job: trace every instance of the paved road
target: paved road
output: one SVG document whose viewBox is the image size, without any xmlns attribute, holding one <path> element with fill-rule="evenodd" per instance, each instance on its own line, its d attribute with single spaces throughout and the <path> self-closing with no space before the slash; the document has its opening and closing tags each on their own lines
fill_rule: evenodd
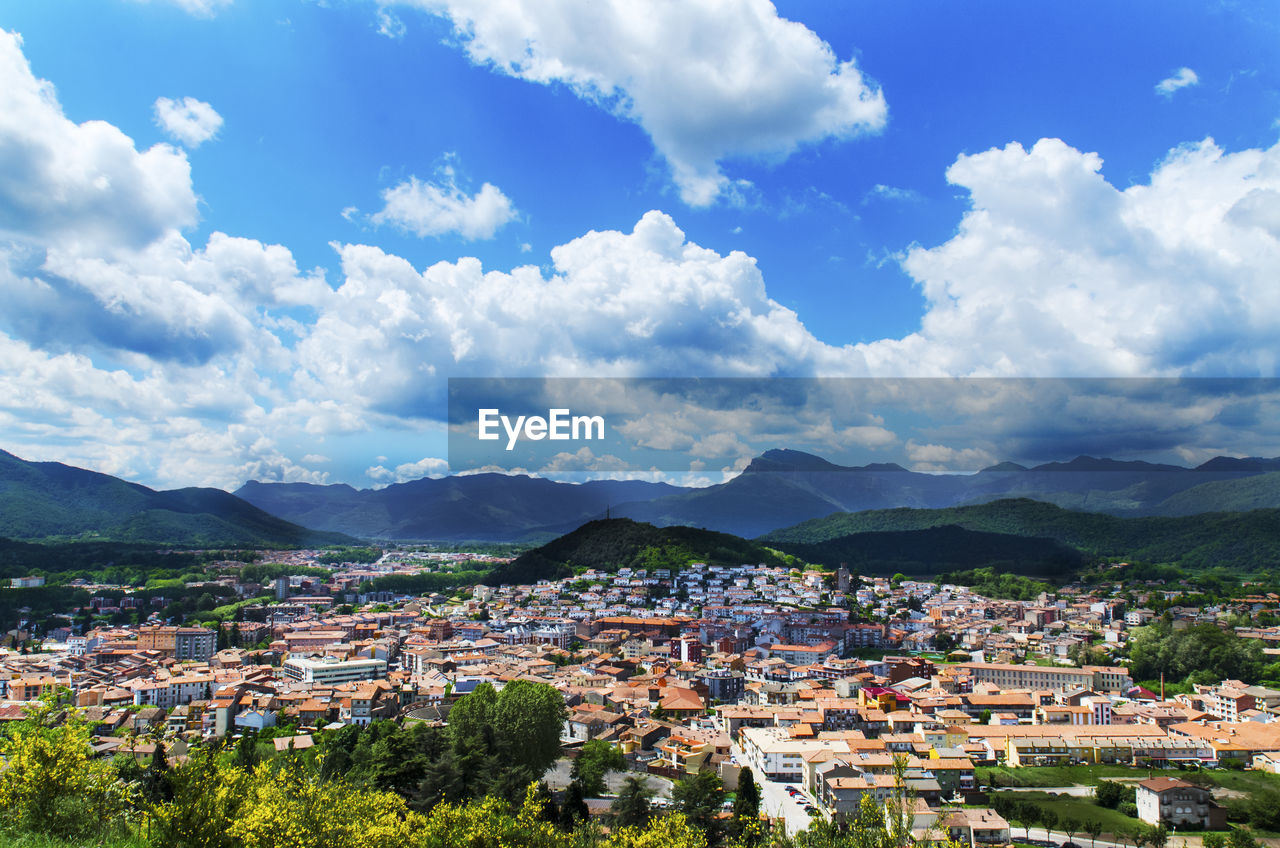
<svg viewBox="0 0 1280 848">
<path fill-rule="evenodd" d="M 649 789 L 654 791 L 656 799 L 670 800 L 673 783 L 666 778 L 642 772 L 624 771 L 620 772 L 609 772 L 606 776 L 607 793 L 615 796 L 621 789 L 629 777 L 636 776 L 642 777 Z M 567 758 L 561 758 L 544 774 L 543 778 L 551 789 L 558 790 L 566 788 L 570 784 L 572 762 Z"/>
<path fill-rule="evenodd" d="M 1067 835 L 1061 830 L 1052 831 L 1052 840 L 1043 828 L 1031 828 L 1029 833 L 1022 828 L 1011 825 L 1011 836 L 1014 842 L 1023 842 L 1025 834 L 1027 839 L 1043 842 L 1051 842 L 1056 847 L 1068 841 Z M 1132 848 L 1132 843 L 1120 844 L 1101 837 L 1097 840 L 1096 844 L 1090 840 L 1088 834 L 1076 833 L 1071 841 L 1083 848 Z M 1182 837 L 1178 835 L 1178 841 L 1169 840 L 1169 848 L 1182 848 Z"/>
<path fill-rule="evenodd" d="M 1089 785 L 1076 784 L 1071 786 L 1057 787 L 997 787 L 992 791 L 1003 792 L 1042 792 L 1080 797 L 1093 797 L 1094 787 Z"/>
<path fill-rule="evenodd" d="M 803 796 L 803 785 L 772 781 L 762 773 L 756 772 L 753 768 L 753 777 L 759 786 L 761 793 L 761 808 L 770 818 L 782 818 L 786 825 L 788 835 L 794 835 L 806 829 L 814 819 L 802 809 L 806 803 L 813 803 L 811 799 Z M 735 741 L 731 745 L 731 752 L 739 764 L 746 764 L 746 759 Z M 802 791 L 802 795 L 795 799 L 786 791 L 789 786 Z"/>
<path fill-rule="evenodd" d="M 771 818 L 781 818 L 785 821 L 787 833 L 792 836 L 807 828 L 813 819 L 803 808 L 805 803 L 812 803 L 807 797 L 797 801 L 786 790 L 787 785 L 802 788 L 796 784 L 786 784 L 765 779 L 761 776 L 755 776 L 761 790 L 761 808 Z"/>
</svg>

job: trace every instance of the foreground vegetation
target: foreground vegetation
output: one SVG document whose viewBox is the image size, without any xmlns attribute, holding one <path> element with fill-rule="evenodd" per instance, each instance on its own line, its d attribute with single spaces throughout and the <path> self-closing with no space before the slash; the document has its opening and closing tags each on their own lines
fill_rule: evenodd
<svg viewBox="0 0 1280 848">
<path fill-rule="evenodd" d="M 883 807 L 868 803 L 852 826 L 840 829 L 819 820 L 801 835 L 769 830 L 759 815 L 760 793 L 747 769 L 730 804 L 717 776 L 706 771 L 677 783 L 671 793 L 671 812 L 659 812 L 640 777 L 630 776 L 605 817 L 591 820 L 584 798 L 603 790 L 605 773 L 624 767 L 620 751 L 602 742 L 587 744 L 574 764 L 572 784 L 558 797 L 537 780 L 560 755 L 559 734 L 565 708 L 558 692 L 546 684 L 516 680 L 497 692 L 486 684 L 456 702 L 447 727 L 386 722 L 317 734 L 316 748 L 280 753 L 249 735 L 232 744 L 196 744 L 181 762 L 170 763 L 163 744 L 146 764 L 124 755 L 113 761 L 90 756 L 90 728 L 75 712 L 51 703 L 32 708 L 26 721 L 10 723 L 0 740 L 0 845 L 18 848 L 64 848 L 87 844 L 124 848 L 540 848 L 889 848 L 905 845 L 901 827 L 890 833 Z"/>
</svg>

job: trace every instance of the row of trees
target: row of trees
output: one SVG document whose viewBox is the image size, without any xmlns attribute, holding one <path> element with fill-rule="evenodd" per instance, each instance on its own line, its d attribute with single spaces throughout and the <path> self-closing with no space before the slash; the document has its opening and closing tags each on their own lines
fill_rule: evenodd
<svg viewBox="0 0 1280 848">
<path fill-rule="evenodd" d="M 995 794 L 991 798 L 992 807 L 1012 825 L 1016 823 L 1026 829 L 1038 827 L 1046 829 L 1051 842 L 1055 831 L 1063 833 L 1073 841 L 1077 834 L 1088 834 L 1092 845 L 1104 832 L 1104 824 L 1097 818 L 1082 820 L 1060 815 L 1054 810 L 1037 801 L 1017 798 L 1007 794 Z M 1136 848 L 1167 848 L 1171 832 L 1163 824 L 1156 826 L 1136 822 L 1126 827 L 1112 828 L 1108 836 L 1123 845 L 1131 844 Z M 1117 810 L 1125 815 L 1136 816 L 1136 808 L 1133 803 L 1133 788 L 1112 781 L 1100 781 L 1095 790 L 1095 799 L 1099 806 Z M 1235 828 L 1229 834 L 1209 833 L 1204 836 L 1204 848 L 1258 848 L 1258 842 L 1248 829 Z"/>
</svg>

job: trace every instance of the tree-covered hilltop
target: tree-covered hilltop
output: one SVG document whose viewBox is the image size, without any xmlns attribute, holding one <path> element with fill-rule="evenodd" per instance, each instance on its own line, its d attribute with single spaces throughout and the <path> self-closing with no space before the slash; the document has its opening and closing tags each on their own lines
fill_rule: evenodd
<svg viewBox="0 0 1280 848">
<path fill-rule="evenodd" d="M 628 519 L 604 519 L 590 522 L 538 548 L 525 552 L 509 563 L 492 570 L 484 582 L 491 585 L 532 583 L 540 579 L 554 579 L 572 575 L 575 569 L 594 569 L 614 571 L 620 568 L 665 568 L 677 571 L 694 561 L 721 564 L 763 563 L 774 566 L 786 565 L 786 561 L 775 552 L 761 545 L 733 535 L 683 526 L 661 527 Z"/>
<path fill-rule="evenodd" d="M 1093 556 L 1122 557 L 1151 562 L 1176 563 L 1189 568 L 1221 567 L 1248 573 L 1280 562 L 1280 509 L 1265 509 L 1242 513 L 1209 513 L 1183 517 L 1121 518 L 1104 514 L 1079 512 L 1028 499 L 1010 499 L 969 506 L 940 509 L 898 509 L 835 514 L 761 536 L 757 541 L 780 548 L 800 544 L 815 545 L 862 533 L 910 531 L 953 525 L 967 530 L 1056 540 Z"/>
<path fill-rule="evenodd" d="M 856 533 L 810 544 L 791 541 L 775 542 L 778 549 L 808 561 L 834 568 L 842 564 L 861 574 L 903 574 L 907 576 L 933 576 L 943 572 L 989 567 L 1002 571 L 1035 576 L 1057 576 L 1076 573 L 1089 559 L 1078 550 L 1053 539 L 1027 537 L 972 530 L 952 525 L 911 530 Z"/>
</svg>

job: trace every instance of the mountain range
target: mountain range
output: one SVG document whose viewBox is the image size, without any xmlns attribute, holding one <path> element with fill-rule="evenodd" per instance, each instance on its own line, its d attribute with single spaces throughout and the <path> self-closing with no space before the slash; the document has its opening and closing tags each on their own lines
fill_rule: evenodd
<svg viewBox="0 0 1280 848">
<path fill-rule="evenodd" d="M 362 491 L 347 485 L 248 482 L 233 494 L 207 487 L 159 491 L 107 475 L 57 463 L 27 461 L 0 450 L 0 537 L 24 540 L 92 539 L 194 547 L 249 546 L 313 546 L 351 543 L 353 538 L 394 541 L 546 541 L 606 515 L 664 526 L 692 526 L 751 538 L 836 513 L 863 513 L 900 508 L 936 510 L 1022 497 L 1072 510 L 1121 517 L 1161 517 L 1280 508 L 1280 459 L 1217 457 L 1195 468 L 1088 457 L 1030 467 L 1005 462 L 972 474 L 926 474 L 887 464 L 847 467 L 798 450 L 771 450 L 754 459 L 742 474 L 725 483 L 704 488 L 683 488 L 663 483 L 605 480 L 576 484 L 515 475 L 481 474 L 418 480 Z"/>
<path fill-rule="evenodd" d="M 285 484 L 249 482 L 236 491 L 237 496 L 266 511 L 303 525 L 379 540 L 449 540 L 504 541 L 549 538 L 569 532 L 585 522 L 606 515 L 614 504 L 642 502 L 686 491 L 667 484 L 642 481 L 599 480 L 576 484 L 526 476 L 488 473 L 435 479 L 427 478 L 363 491 L 344 485 Z"/>
<path fill-rule="evenodd" d="M 686 524 L 752 537 L 831 513 L 901 508 L 937 509 L 1011 498 L 1029 498 L 1073 510 L 1129 517 L 1174 515 L 1280 507 L 1280 459 L 1235 459 L 1220 457 L 1194 468 L 1082 456 L 1069 461 L 1026 467 L 1006 462 L 972 474 L 930 474 L 910 471 L 890 463 L 845 468 L 800 451 L 772 450 L 755 459 L 742 474 L 726 483 L 614 508 L 613 514 L 656 524 Z"/>
<path fill-rule="evenodd" d="M 1217 457 L 1195 468 L 1084 456 L 1031 467 L 1006 462 L 972 474 L 932 474 L 909 471 L 896 464 L 841 466 L 814 455 L 794 450 L 771 450 L 754 459 L 743 473 L 728 482 L 699 489 L 636 481 L 596 481 L 575 485 L 524 476 L 483 474 L 421 480 L 361 491 L 348 486 L 249 482 L 235 493 L 266 511 L 302 525 L 369 538 L 396 540 L 542 540 L 570 531 L 586 521 L 611 515 L 663 526 L 685 525 L 752 537 L 828 514 L 905 507 L 933 509 L 1012 498 L 1030 498 L 1074 510 L 1137 517 L 1280 507 L 1280 459 Z"/>
<path fill-rule="evenodd" d="M 236 546 L 299 547 L 345 544 L 357 541 L 343 534 L 312 530 L 277 517 L 223 490 L 212 488 L 186 488 L 161 492 L 111 476 L 54 462 L 30 462 L 0 450 L 0 537 L 18 540 L 56 540 L 85 539 L 192 547 L 232 547 Z"/>
</svg>

